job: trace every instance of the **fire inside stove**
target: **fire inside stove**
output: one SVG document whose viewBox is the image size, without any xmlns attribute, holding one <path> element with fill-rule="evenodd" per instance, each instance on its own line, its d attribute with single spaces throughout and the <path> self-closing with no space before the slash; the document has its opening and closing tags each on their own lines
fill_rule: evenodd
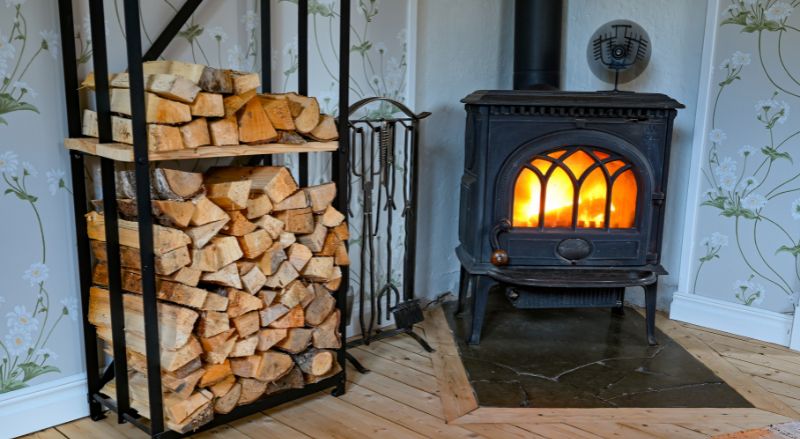
<svg viewBox="0 0 800 439">
<path fill-rule="evenodd" d="M 620 229 L 635 227 L 637 195 L 637 182 L 631 164 L 623 158 L 596 148 L 575 147 L 556 150 L 537 156 L 523 167 L 515 183 L 512 223 L 514 227 L 531 227 L 558 228 Z"/>
</svg>

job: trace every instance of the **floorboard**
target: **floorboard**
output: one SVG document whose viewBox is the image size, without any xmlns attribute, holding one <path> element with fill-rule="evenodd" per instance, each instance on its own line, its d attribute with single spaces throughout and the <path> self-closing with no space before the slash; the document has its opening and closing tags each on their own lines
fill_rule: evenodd
<svg viewBox="0 0 800 439">
<path fill-rule="evenodd" d="M 196 435 L 201 438 L 229 438 L 234 439 L 274 437 L 293 439 L 326 438 L 340 439 L 441 438 L 533 439 L 664 438 L 698 439 L 786 421 L 787 417 L 754 409 L 743 417 L 699 416 L 696 422 L 680 421 L 674 413 L 661 417 L 655 411 L 646 419 L 641 417 L 619 422 L 602 422 L 599 418 L 563 417 L 550 423 L 515 422 L 511 423 L 446 423 L 441 395 L 442 389 L 436 375 L 435 361 L 449 359 L 453 346 L 447 346 L 433 354 L 427 352 L 415 341 L 405 334 L 351 350 L 373 372 L 361 375 L 348 366 L 348 393 L 337 399 L 326 393 L 312 396 Z M 661 329 L 691 335 L 694 350 L 705 356 L 715 354 L 713 364 L 731 373 L 738 373 L 736 381 L 746 378 L 759 396 L 796 410 L 800 409 L 800 353 L 775 345 L 680 323 L 666 324 L 661 320 Z M 96 422 L 84 418 L 30 435 L 25 439 L 138 439 L 148 437 L 130 424 L 117 424 L 114 416 Z M 429 320 L 416 331 L 435 345 L 441 344 L 445 333 L 431 324 L 433 320 L 428 312 Z"/>
</svg>

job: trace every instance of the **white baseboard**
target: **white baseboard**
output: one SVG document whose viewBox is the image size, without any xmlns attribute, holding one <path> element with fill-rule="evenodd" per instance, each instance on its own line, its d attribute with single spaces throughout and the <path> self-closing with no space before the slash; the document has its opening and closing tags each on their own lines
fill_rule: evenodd
<svg viewBox="0 0 800 439">
<path fill-rule="evenodd" d="M 13 392 L 8 396 L 0 396 L 0 438 L 11 438 L 37 431 L 74 420 L 88 415 L 88 410 L 86 376 L 81 373 L 26 388 Z"/>
<path fill-rule="evenodd" d="M 729 302 L 712 299 L 694 294 L 676 293 L 673 297 L 670 312 L 670 319 L 682 321 L 696 325 L 785 346 L 790 345 L 793 320 L 792 316 Z"/>
</svg>

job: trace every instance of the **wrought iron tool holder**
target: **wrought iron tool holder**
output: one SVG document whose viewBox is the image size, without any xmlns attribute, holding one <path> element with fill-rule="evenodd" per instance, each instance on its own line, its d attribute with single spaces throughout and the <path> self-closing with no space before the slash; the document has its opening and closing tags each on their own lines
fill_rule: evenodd
<svg viewBox="0 0 800 439">
<path fill-rule="evenodd" d="M 416 114 L 400 102 L 388 98 L 374 97 L 361 100 L 349 108 L 351 147 L 348 160 L 347 213 L 352 233 L 351 253 L 358 256 L 351 267 L 351 287 L 358 296 L 358 322 L 361 332 L 360 337 L 347 344 L 351 347 L 402 334 L 410 336 L 428 351 L 433 351 L 426 341 L 413 331 L 413 325 L 423 320 L 422 311 L 414 293 L 415 275 L 419 147 L 418 146 L 420 121 L 429 116 L 430 112 Z M 382 114 L 393 114 L 389 117 L 357 116 L 369 106 L 379 105 Z M 394 318 L 395 329 L 381 330 L 381 326 Z M 352 356 L 347 357 L 359 371 L 366 371 Z M 402 270 L 392 270 L 402 262 Z"/>
</svg>

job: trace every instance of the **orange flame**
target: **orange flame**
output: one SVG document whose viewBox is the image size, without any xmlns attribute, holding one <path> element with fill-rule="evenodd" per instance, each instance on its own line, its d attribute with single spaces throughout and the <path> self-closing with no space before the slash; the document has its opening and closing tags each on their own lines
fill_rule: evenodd
<svg viewBox="0 0 800 439">
<path fill-rule="evenodd" d="M 573 209 L 577 208 L 577 222 L 575 226 L 579 228 L 604 228 L 607 202 L 607 182 L 601 166 L 605 167 L 611 175 L 625 164 L 618 159 L 587 170 L 598 161 L 579 149 L 562 162 L 579 179 L 586 173 L 577 198 L 577 207 L 574 202 L 575 187 L 565 169 L 548 160 L 539 158 L 530 163 L 545 175 L 551 167 L 556 166 L 548 179 L 544 204 L 544 228 L 569 228 L 573 226 Z M 512 223 L 514 227 L 539 227 L 542 197 L 542 185 L 537 174 L 525 167 L 518 177 L 515 185 Z M 609 228 L 631 228 L 634 224 L 636 209 L 637 186 L 635 176 L 631 170 L 626 170 L 617 177 L 612 187 L 609 214 Z M 561 150 L 546 155 L 555 159 L 563 155 L 567 151 Z M 595 155 L 602 160 L 609 155 L 595 150 Z"/>
</svg>

